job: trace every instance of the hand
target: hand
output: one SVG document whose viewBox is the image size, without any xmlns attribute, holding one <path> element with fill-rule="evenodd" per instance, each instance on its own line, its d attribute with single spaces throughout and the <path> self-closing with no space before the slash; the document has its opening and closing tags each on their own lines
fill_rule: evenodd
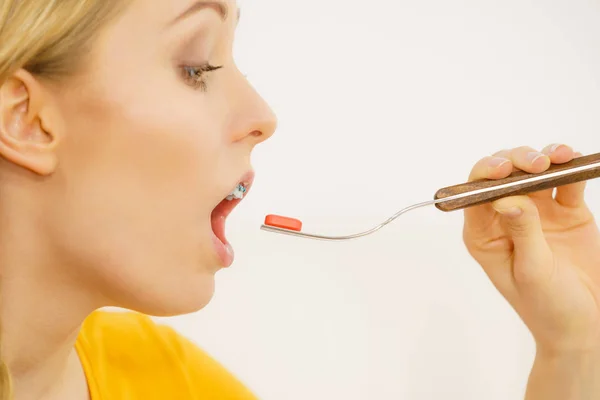
<svg viewBox="0 0 600 400">
<path fill-rule="evenodd" d="M 556 354 L 579 352 L 597 352 L 600 347 L 600 234 L 593 216 L 584 201 L 585 182 L 557 188 L 555 195 L 549 190 L 528 195 L 504 198 L 488 204 L 465 209 L 464 241 L 469 252 L 482 267 L 493 283 L 519 315 L 534 337 L 539 351 Z M 551 164 L 561 164 L 581 155 L 565 145 L 547 146 L 540 154 L 527 146 L 497 153 L 478 162 L 472 170 L 470 180 L 505 178 L 515 170 L 537 173 L 547 170 Z"/>
</svg>

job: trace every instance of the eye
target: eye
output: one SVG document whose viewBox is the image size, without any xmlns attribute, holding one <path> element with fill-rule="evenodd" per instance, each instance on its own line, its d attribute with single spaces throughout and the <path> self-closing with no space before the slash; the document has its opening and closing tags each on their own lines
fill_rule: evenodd
<svg viewBox="0 0 600 400">
<path fill-rule="evenodd" d="M 199 66 L 183 66 L 182 71 L 183 77 L 186 82 L 196 89 L 200 89 L 205 92 L 207 88 L 206 75 L 209 73 L 222 68 L 222 66 L 214 66 L 207 63 L 203 65 Z"/>
</svg>

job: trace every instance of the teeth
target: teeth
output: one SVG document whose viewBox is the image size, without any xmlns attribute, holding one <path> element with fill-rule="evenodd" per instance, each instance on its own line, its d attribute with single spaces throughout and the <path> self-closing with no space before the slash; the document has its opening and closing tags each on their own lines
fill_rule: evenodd
<svg viewBox="0 0 600 400">
<path fill-rule="evenodd" d="M 240 183 L 237 186 L 226 198 L 226 200 L 231 201 L 235 199 L 242 199 L 247 189 L 244 185 Z"/>
</svg>

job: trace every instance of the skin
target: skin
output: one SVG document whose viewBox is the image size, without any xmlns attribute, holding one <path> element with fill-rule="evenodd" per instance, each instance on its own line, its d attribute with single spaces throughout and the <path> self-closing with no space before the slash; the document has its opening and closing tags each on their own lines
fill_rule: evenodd
<svg viewBox="0 0 600 400">
<path fill-rule="evenodd" d="M 493 283 L 519 315 L 531 332 L 537 345 L 537 354 L 527 389 L 526 400 L 585 400 L 600 398 L 600 269 L 600 235 L 593 216 L 584 201 L 585 182 L 557 188 L 555 197 L 551 189 L 527 196 L 511 197 L 465 211 L 464 240 L 471 255 L 478 261 Z M 483 178 L 494 179 L 504 178 L 516 169 L 536 173 L 547 170 L 550 165 L 567 162 L 580 155 L 566 145 L 550 145 L 540 153 L 526 146 L 496 153 L 494 157 L 486 157 L 476 164 L 471 174 L 471 180 Z"/>
<path fill-rule="evenodd" d="M 213 293 L 215 274 L 222 266 L 212 241 L 211 212 L 251 168 L 250 158 L 254 147 L 274 134 L 277 118 L 236 67 L 231 53 L 237 21 L 237 5 L 234 0 L 223 3 L 230 10 L 224 22 L 217 6 L 204 6 L 173 25 L 172 21 L 193 3 L 189 0 L 156 1 L 136 0 L 117 20 L 102 32 L 82 72 L 59 83 L 43 81 L 22 70 L 0 87 L 0 179 L 3 183 L 0 198 L 0 261 L 2 276 L 0 295 L 3 355 L 14 375 L 17 399 L 86 399 L 85 382 L 72 348 L 80 325 L 88 314 L 101 306 L 117 306 L 159 316 L 175 315 L 197 311 L 207 305 Z M 180 66 L 200 66 L 207 62 L 224 68 L 205 74 L 206 90 L 195 84 Z"/>
<path fill-rule="evenodd" d="M 226 1 L 229 16 L 222 22 L 218 7 L 205 7 L 172 26 L 170 22 L 191 4 L 192 0 L 135 0 L 121 17 L 102 32 L 82 72 L 57 84 L 38 79 L 22 69 L 0 87 L 0 237 L 2 352 L 15 380 L 17 400 L 88 399 L 87 384 L 73 347 L 81 322 L 96 308 L 113 305 L 153 315 L 174 315 L 201 310 L 210 300 L 220 262 L 212 247 L 210 213 L 250 168 L 251 151 L 274 133 L 277 119 L 237 69 L 231 55 L 236 22 L 236 1 Z M 600 396 L 593 379 L 600 359 L 597 347 L 600 315 L 597 303 L 600 279 L 595 268 L 600 252 L 598 229 L 583 200 L 583 185 L 560 188 L 555 199 L 550 192 L 506 199 L 466 211 L 464 237 L 469 250 L 531 330 L 539 349 L 528 387 L 527 400 L 580 400 Z M 531 164 L 526 158 L 531 149 L 521 148 L 499 154 L 504 160 L 485 158 L 474 167 L 471 178 L 503 178 L 516 168 L 535 173 L 574 157 L 572 150 L 564 146 Z M 179 66 L 198 66 L 207 62 L 225 67 L 206 75 L 206 91 L 192 87 Z M 508 210 L 519 206 L 524 213 L 510 217 Z"/>
</svg>

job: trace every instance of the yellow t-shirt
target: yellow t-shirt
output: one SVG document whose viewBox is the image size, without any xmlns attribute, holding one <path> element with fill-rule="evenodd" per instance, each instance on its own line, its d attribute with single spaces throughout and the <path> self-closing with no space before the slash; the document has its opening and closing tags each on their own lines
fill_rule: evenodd
<svg viewBox="0 0 600 400">
<path fill-rule="evenodd" d="M 92 400 L 257 400 L 255 396 L 224 368 L 190 341 L 177 333 L 170 327 L 156 324 L 149 317 L 133 312 L 115 312 L 97 311 L 86 319 L 76 343 L 76 347 L 86 375 Z"/>
</svg>

